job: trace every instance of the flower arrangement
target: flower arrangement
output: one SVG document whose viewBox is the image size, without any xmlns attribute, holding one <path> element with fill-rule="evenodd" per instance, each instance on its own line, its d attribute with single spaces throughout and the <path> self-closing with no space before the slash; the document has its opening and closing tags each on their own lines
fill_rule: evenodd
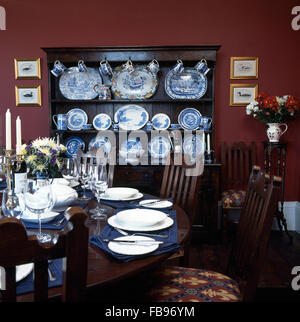
<svg viewBox="0 0 300 322">
<path fill-rule="evenodd" d="M 294 118 L 299 113 L 300 105 L 300 101 L 293 96 L 287 95 L 281 97 L 275 96 L 270 96 L 263 92 L 258 95 L 254 101 L 247 105 L 246 110 L 247 115 L 251 115 L 255 118 L 262 122 L 269 123 L 281 123 Z"/>
<path fill-rule="evenodd" d="M 66 151 L 66 147 L 62 144 L 58 145 L 52 138 L 39 138 L 26 145 L 27 144 L 22 145 L 22 153 L 24 157 L 25 162 L 29 165 L 32 174 L 41 173 L 46 173 L 52 177 L 57 177 L 59 168 L 62 166 L 62 154 Z"/>
</svg>

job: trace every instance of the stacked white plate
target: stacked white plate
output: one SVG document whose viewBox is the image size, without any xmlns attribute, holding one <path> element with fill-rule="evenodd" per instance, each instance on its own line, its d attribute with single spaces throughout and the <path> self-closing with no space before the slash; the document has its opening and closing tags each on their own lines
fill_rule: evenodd
<svg viewBox="0 0 300 322">
<path fill-rule="evenodd" d="M 115 188 L 111 188 L 107 189 L 105 193 L 101 198 L 105 200 L 112 201 L 126 201 L 135 200 L 139 199 L 143 197 L 143 194 L 138 191 L 137 189 L 122 187 L 113 187 Z"/>
</svg>

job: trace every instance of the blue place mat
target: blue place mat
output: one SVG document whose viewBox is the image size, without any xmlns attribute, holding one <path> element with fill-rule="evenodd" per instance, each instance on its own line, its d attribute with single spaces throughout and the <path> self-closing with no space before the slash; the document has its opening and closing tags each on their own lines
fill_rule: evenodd
<svg viewBox="0 0 300 322">
<path fill-rule="evenodd" d="M 162 254 L 166 252 L 174 252 L 181 248 L 177 243 L 177 228 L 176 211 L 174 210 L 163 211 L 169 214 L 169 217 L 174 220 L 174 224 L 170 227 L 160 231 L 149 232 L 149 233 L 160 234 L 168 234 L 168 238 L 164 238 L 156 237 L 154 239 L 159 241 L 163 241 L 164 243 L 159 245 L 159 248 L 155 251 L 151 253 L 143 255 L 134 256 L 130 255 L 123 255 L 112 252 L 108 247 L 108 243 L 101 240 L 104 239 L 113 239 L 122 236 L 118 231 L 108 224 L 104 227 L 100 235 L 95 235 L 90 237 L 90 242 L 103 250 L 108 253 L 116 259 L 123 262 L 128 262 L 133 260 L 147 257 Z M 120 211 L 125 209 L 118 209 L 115 214 Z M 130 231 L 131 234 L 135 232 Z"/>
<path fill-rule="evenodd" d="M 59 212 L 61 213 L 51 221 L 50 221 L 47 223 L 42 223 L 42 229 L 47 229 L 52 230 L 50 229 L 58 230 L 62 229 L 68 222 L 69 221 L 65 220 L 58 226 L 55 225 L 56 223 L 64 217 L 64 210 L 63 212 Z M 20 219 L 21 219 L 25 227 L 25 228 L 32 229 L 37 229 L 39 228 L 39 224 L 37 223 L 33 223 L 22 220 L 22 216 Z M 84 209 L 87 205 L 87 202 L 75 202 L 75 203 L 71 205 L 71 207 L 78 206 Z"/>
<path fill-rule="evenodd" d="M 56 277 L 56 281 L 50 281 L 48 275 L 48 286 L 49 288 L 59 286 L 63 285 L 62 284 L 63 273 L 62 272 L 62 259 L 57 259 L 52 261 L 49 265 L 49 269 L 51 270 L 52 274 L 52 275 Z M 34 290 L 33 271 L 29 274 L 29 275 L 19 282 L 17 284 L 16 291 L 17 295 L 31 292 Z M 2 297 L 1 290 L 0 292 L 0 298 Z"/>
</svg>

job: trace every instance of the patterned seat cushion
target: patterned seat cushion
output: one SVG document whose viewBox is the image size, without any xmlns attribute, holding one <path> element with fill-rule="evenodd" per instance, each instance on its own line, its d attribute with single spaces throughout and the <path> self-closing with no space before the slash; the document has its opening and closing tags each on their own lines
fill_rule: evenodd
<svg viewBox="0 0 300 322">
<path fill-rule="evenodd" d="M 234 280 L 220 273 L 199 269 L 180 267 L 174 267 L 165 266 L 155 272 L 152 280 L 155 281 L 147 295 L 150 296 L 152 301 L 161 302 L 238 302 L 240 298 L 239 286 Z"/>
<path fill-rule="evenodd" d="M 244 203 L 246 195 L 246 191 L 242 190 L 229 190 L 222 192 L 222 207 L 225 208 L 229 208 L 242 207 Z"/>
</svg>

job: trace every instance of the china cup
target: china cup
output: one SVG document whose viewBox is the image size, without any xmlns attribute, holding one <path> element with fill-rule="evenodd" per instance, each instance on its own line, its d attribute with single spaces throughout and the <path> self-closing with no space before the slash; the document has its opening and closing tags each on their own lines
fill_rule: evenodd
<svg viewBox="0 0 300 322">
<path fill-rule="evenodd" d="M 122 66 L 123 68 L 128 71 L 129 75 L 130 74 L 134 71 L 134 67 L 132 62 L 133 61 L 129 60 L 124 64 Z"/>
<path fill-rule="evenodd" d="M 67 130 L 68 115 L 66 114 L 56 114 L 58 115 L 53 115 L 53 121 L 55 124 L 57 128 L 57 130 Z"/>
<path fill-rule="evenodd" d="M 211 70 L 208 68 L 207 61 L 204 59 L 203 59 L 197 63 L 194 68 L 201 73 L 205 75 Z"/>
<path fill-rule="evenodd" d="M 80 60 L 78 63 L 78 71 L 81 72 L 87 72 L 88 70 L 83 60 Z"/>
<path fill-rule="evenodd" d="M 100 65 L 99 70 L 102 75 L 104 75 L 111 76 L 112 74 L 112 69 L 110 65 L 107 60 L 102 60 L 100 63 Z"/>
<path fill-rule="evenodd" d="M 52 68 L 51 72 L 55 77 L 59 77 L 61 74 L 67 70 L 67 67 L 62 64 L 58 59 L 57 61 L 55 61 L 53 69 Z"/>
<path fill-rule="evenodd" d="M 201 128 L 204 130 L 210 130 L 212 122 L 212 118 L 206 116 L 202 116 L 201 120 L 200 127 Z"/>
<path fill-rule="evenodd" d="M 94 87 L 94 92 L 95 90 L 98 94 L 98 99 L 101 100 L 109 100 L 111 99 L 111 95 L 110 86 L 108 85 L 96 84 Z"/>
<path fill-rule="evenodd" d="M 153 59 L 147 66 L 147 67 L 151 72 L 155 74 L 158 73 L 159 69 L 159 64 L 157 60 L 155 59 Z"/>
<path fill-rule="evenodd" d="M 176 63 L 172 68 L 172 71 L 175 73 L 179 73 L 183 72 L 184 68 L 182 60 L 178 59 Z"/>
</svg>

